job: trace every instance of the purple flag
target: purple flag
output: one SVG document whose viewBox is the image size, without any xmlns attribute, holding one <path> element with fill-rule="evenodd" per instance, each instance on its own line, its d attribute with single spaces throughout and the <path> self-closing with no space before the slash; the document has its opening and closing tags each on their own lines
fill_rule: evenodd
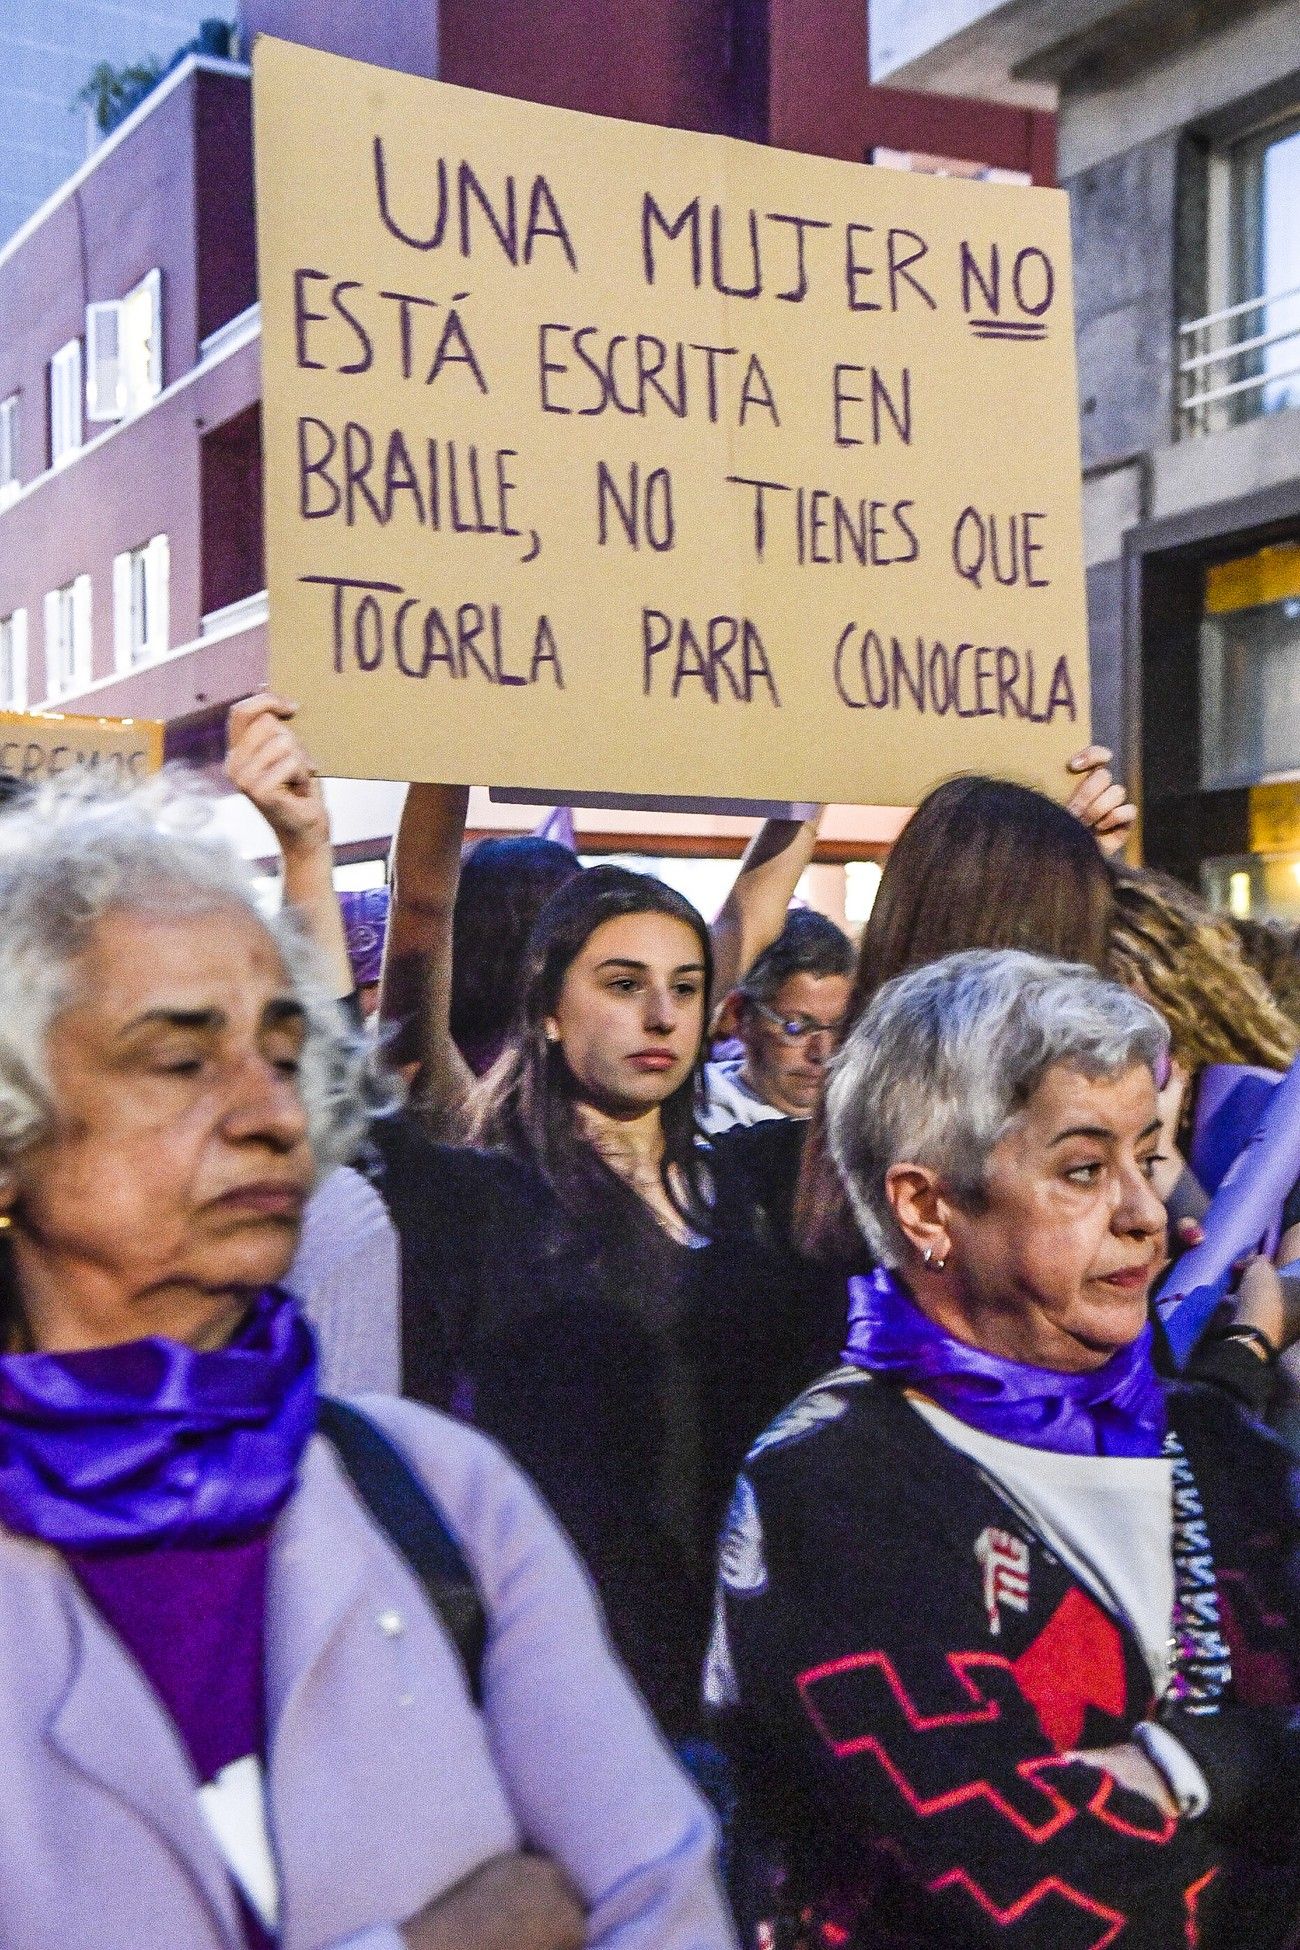
<svg viewBox="0 0 1300 1950">
<path fill-rule="evenodd" d="M 1204 1220 L 1205 1240 L 1185 1254 L 1169 1272 L 1154 1301 L 1180 1369 L 1227 1291 L 1235 1263 L 1275 1239 L 1285 1201 L 1300 1175 L 1300 1063 L 1299 1059 L 1270 1093 L 1250 1139 L 1227 1169 Z"/>
<path fill-rule="evenodd" d="M 577 850 L 576 832 L 572 808 L 567 805 L 558 805 L 539 824 L 534 831 L 534 836 L 556 843 L 576 854 Z"/>
</svg>

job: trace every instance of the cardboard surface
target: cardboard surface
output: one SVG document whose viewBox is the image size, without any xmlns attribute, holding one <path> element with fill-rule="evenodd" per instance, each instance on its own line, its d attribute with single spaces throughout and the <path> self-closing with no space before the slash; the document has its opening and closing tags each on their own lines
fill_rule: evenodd
<svg viewBox="0 0 1300 1950">
<path fill-rule="evenodd" d="M 0 770 L 37 785 L 68 771 L 82 769 L 102 772 L 123 785 L 158 770 L 163 762 L 163 724 L 153 721 L 0 711 Z"/>
<path fill-rule="evenodd" d="M 609 794 L 905 805 L 957 770 L 990 770 L 1065 794 L 1064 759 L 1088 740 L 1089 705 L 1068 217 L 1064 193 L 910 175 L 509 101 L 261 39 L 254 60 L 272 683 L 302 702 L 299 726 L 322 771 Z"/>
</svg>

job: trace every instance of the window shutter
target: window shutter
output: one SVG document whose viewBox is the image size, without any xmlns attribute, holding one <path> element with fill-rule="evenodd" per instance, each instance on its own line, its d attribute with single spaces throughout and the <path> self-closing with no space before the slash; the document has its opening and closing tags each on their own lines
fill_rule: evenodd
<svg viewBox="0 0 1300 1950">
<path fill-rule="evenodd" d="M 46 700 L 55 701 L 61 695 L 61 676 L 62 662 L 60 646 L 60 591 L 56 589 L 44 593 L 44 645 L 46 669 Z"/>
<path fill-rule="evenodd" d="M 121 321 L 119 304 L 115 301 L 93 303 L 86 307 L 87 374 L 86 379 L 86 409 L 88 419 L 98 422 L 111 421 L 122 418 L 126 409 L 121 358 Z"/>
<path fill-rule="evenodd" d="M 162 657 L 170 647 L 169 608 L 169 539 L 165 533 L 151 538 L 146 548 L 147 626 L 147 653 L 151 658 Z"/>
<path fill-rule="evenodd" d="M 82 346 L 79 338 L 63 346 L 54 354 L 49 367 L 50 460 L 52 465 L 61 461 L 82 445 Z"/>
<path fill-rule="evenodd" d="M 132 593 L 131 554 L 123 551 L 113 557 L 114 663 L 118 673 L 128 672 L 133 666 L 135 648 L 131 597 Z"/>
<path fill-rule="evenodd" d="M 92 581 L 89 573 L 76 577 L 72 587 L 72 654 L 71 663 L 74 684 L 88 684 L 92 676 Z"/>
<path fill-rule="evenodd" d="M 148 317 L 148 351 L 147 355 L 148 399 L 154 398 L 161 392 L 163 383 L 162 338 L 162 310 L 161 271 L 154 268 L 143 281 L 141 288 L 147 295 Z"/>
<path fill-rule="evenodd" d="M 12 633 L 12 666 L 13 678 L 11 708 L 22 711 L 26 709 L 28 700 L 28 649 L 27 612 L 24 607 L 14 612 L 11 621 Z"/>
</svg>

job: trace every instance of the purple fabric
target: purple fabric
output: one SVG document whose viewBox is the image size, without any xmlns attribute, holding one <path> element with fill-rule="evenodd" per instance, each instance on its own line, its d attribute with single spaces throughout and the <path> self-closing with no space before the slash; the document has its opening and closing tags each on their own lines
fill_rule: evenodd
<svg viewBox="0 0 1300 1950">
<path fill-rule="evenodd" d="M 1264 1110 L 1283 1073 L 1258 1067 L 1231 1065 L 1206 1065 L 1197 1079 L 1194 1127 L 1188 1157 L 1189 1167 L 1204 1191 L 1212 1197 L 1235 1160 L 1255 1135 Z"/>
<path fill-rule="evenodd" d="M 490 1070 L 505 1049 L 508 1039 L 506 1035 L 501 1035 L 481 1040 L 467 1039 L 459 1044 L 460 1051 L 467 1065 L 476 1077 L 482 1077 Z"/>
<path fill-rule="evenodd" d="M 136 1659 L 177 1724 L 201 1782 L 211 1781 L 225 1766 L 250 1754 L 265 1755 L 266 1735 L 263 1677 L 265 1610 L 270 1528 L 266 1525 L 245 1541 L 206 1547 L 147 1548 L 109 1554 L 68 1551 L 65 1557 L 94 1604 Z"/>
<path fill-rule="evenodd" d="M 1011 1361 L 953 1339 L 925 1315 L 890 1271 L 878 1267 L 871 1275 L 850 1279 L 849 1337 L 845 1361 L 919 1390 L 956 1418 L 990 1436 L 1053 1452 L 1151 1458 L 1161 1453 L 1165 1430 L 1165 1398 L 1151 1358 L 1151 1327 L 1097 1369 L 1087 1374 L 1061 1373 Z"/>
<path fill-rule="evenodd" d="M 1204 1239 L 1175 1262 L 1154 1298 L 1176 1364 L 1183 1367 L 1222 1299 L 1226 1296 L 1236 1262 L 1256 1250 L 1270 1250 L 1288 1194 L 1300 1177 L 1300 1062 L 1299 1058 L 1263 1103 L 1255 1130 L 1229 1166 L 1204 1217 Z"/>
<path fill-rule="evenodd" d="M 67 1552 L 67 1560 L 91 1600 L 137 1661 L 174 1720 L 201 1784 L 213 1780 L 227 1765 L 251 1753 L 265 1759 L 267 1733 L 264 1684 L 265 1617 L 271 1529 L 267 1525 L 246 1541 L 197 1549 L 180 1547 L 97 1554 Z M 235 1891 L 248 1950 L 271 1950 L 275 1942 L 236 1886 Z"/>
<path fill-rule="evenodd" d="M 578 849 L 573 811 L 569 805 L 560 805 L 553 808 L 534 829 L 534 836 L 553 842 L 576 854 Z"/>
<path fill-rule="evenodd" d="M 198 1547 L 246 1539 L 273 1519 L 294 1490 L 299 1459 L 315 1424 L 316 1358 L 314 1338 L 288 1295 L 272 1289 L 259 1297 L 235 1340 L 220 1350 L 201 1352 L 162 1338 L 150 1338 L 106 1349 L 57 1355 L 35 1353 L 0 1357 L 0 1521 L 66 1551 L 96 1552 L 150 1545 Z"/>
<path fill-rule="evenodd" d="M 379 982 L 389 917 L 389 893 L 385 887 L 342 893 L 339 898 L 345 929 L 347 948 L 354 981 L 358 988 Z"/>
</svg>

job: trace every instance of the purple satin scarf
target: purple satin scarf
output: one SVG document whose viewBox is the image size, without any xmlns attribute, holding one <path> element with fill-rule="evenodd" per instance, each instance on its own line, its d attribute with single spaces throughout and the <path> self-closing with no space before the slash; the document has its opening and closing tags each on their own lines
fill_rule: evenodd
<svg viewBox="0 0 1300 1950">
<path fill-rule="evenodd" d="M 1166 1427 L 1164 1394 L 1151 1357 L 1152 1332 L 1149 1324 L 1129 1347 L 1119 1350 L 1098 1369 L 1085 1374 L 1061 1373 L 1012 1361 L 954 1340 L 921 1311 L 889 1269 L 877 1268 L 871 1275 L 850 1279 L 849 1337 L 844 1360 L 923 1393 L 956 1418 L 992 1437 L 1059 1453 L 1129 1457 L 1159 1457 Z"/>
<path fill-rule="evenodd" d="M 90 1552 L 158 1545 L 208 1546 L 245 1539 L 270 1522 L 294 1490 L 299 1459 L 316 1421 L 316 1354 L 314 1337 L 288 1294 L 271 1289 L 257 1299 L 237 1336 L 223 1349 L 205 1352 L 156 1336 L 106 1349 L 55 1355 L 36 1353 L 0 1356 L 0 1522 L 64 1550 Z"/>
</svg>

